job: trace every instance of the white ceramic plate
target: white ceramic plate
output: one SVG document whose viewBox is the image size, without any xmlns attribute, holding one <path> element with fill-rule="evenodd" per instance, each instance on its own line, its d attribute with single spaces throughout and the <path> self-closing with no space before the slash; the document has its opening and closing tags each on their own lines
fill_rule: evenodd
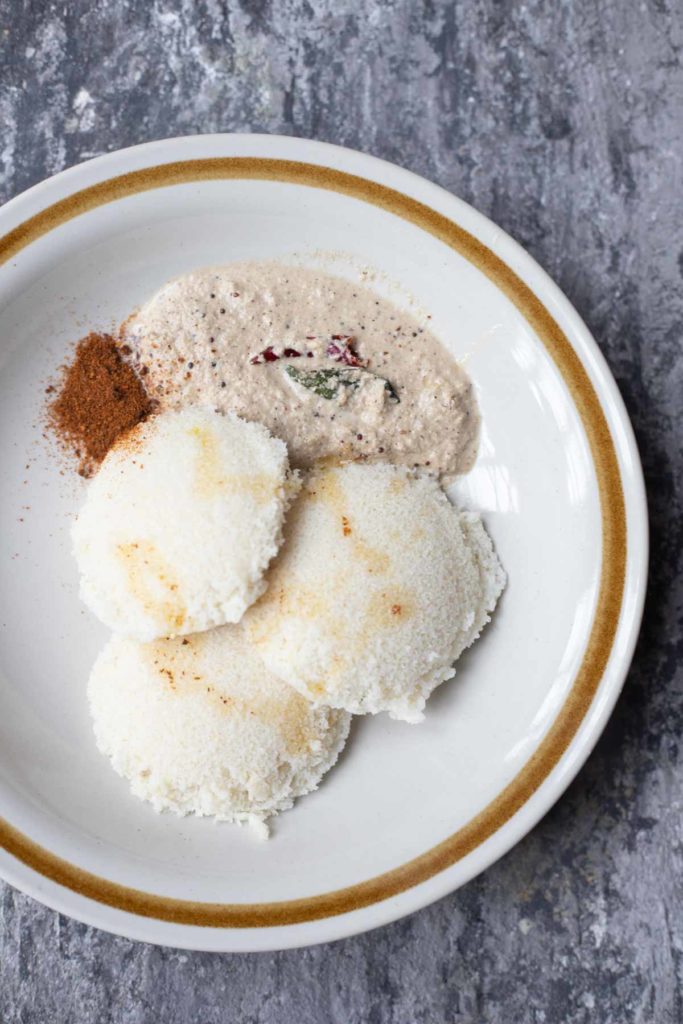
<svg viewBox="0 0 683 1024">
<path fill-rule="evenodd" d="M 599 351 L 575 311 L 535 262 L 490 221 L 445 191 L 405 171 L 361 154 L 313 142 L 265 136 L 217 136 L 169 140 L 114 153 L 60 174 L 7 204 L 0 216 L 0 873 L 13 884 L 62 912 L 109 930 L 148 941 L 209 950 L 263 950 L 315 943 L 368 929 L 412 912 L 471 879 L 517 842 L 559 797 L 591 751 L 618 696 L 636 640 L 646 579 L 647 523 L 641 467 L 623 403 Z M 82 484 L 64 475 L 40 435 L 45 382 L 81 333 L 117 323 L 168 278 L 204 264 L 259 257 L 296 259 L 352 275 L 360 263 L 378 270 L 376 286 L 405 304 L 409 295 L 432 313 L 434 329 L 474 378 L 484 420 L 479 462 L 457 488 L 459 500 L 483 513 L 510 580 L 492 626 L 461 662 L 456 678 L 432 698 L 425 723 L 414 728 L 382 717 L 357 721 L 346 754 L 318 791 L 276 821 L 271 841 L 256 843 L 249 830 L 156 814 L 135 799 L 93 745 L 84 685 L 105 631 L 80 607 L 67 533 Z"/>
</svg>

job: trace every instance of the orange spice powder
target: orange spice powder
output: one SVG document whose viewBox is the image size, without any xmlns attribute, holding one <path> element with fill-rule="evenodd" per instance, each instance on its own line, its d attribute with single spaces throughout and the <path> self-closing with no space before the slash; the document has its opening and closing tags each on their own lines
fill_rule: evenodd
<svg viewBox="0 0 683 1024">
<path fill-rule="evenodd" d="M 115 338 L 108 334 L 90 333 L 77 344 L 71 363 L 64 367 L 61 381 L 55 386 L 47 387 L 47 393 L 57 393 L 48 406 L 48 422 L 61 444 L 79 460 L 78 472 L 85 477 L 91 476 L 112 446 L 120 437 L 152 412 L 155 404 L 148 396 L 139 377 L 124 358 L 131 351 L 125 346 L 119 346 Z"/>
</svg>

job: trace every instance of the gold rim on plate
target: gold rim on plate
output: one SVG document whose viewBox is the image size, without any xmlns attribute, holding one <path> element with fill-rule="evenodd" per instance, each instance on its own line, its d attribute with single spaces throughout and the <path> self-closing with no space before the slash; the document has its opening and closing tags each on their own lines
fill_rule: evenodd
<svg viewBox="0 0 683 1024">
<path fill-rule="evenodd" d="M 184 925 L 223 928 L 277 927 L 324 919 L 360 909 L 395 896 L 435 876 L 473 851 L 509 821 L 546 779 L 572 741 L 591 704 L 611 652 L 621 610 L 626 564 L 626 524 L 624 500 L 616 452 L 603 410 L 585 369 L 560 327 L 534 293 L 506 263 L 470 233 L 421 202 L 374 181 L 323 166 L 287 160 L 245 157 L 220 157 L 167 163 L 116 176 L 70 195 L 28 219 L 0 239 L 0 264 L 4 263 L 30 243 L 73 218 L 99 206 L 144 191 L 198 181 L 234 179 L 270 180 L 329 190 L 368 202 L 418 226 L 459 253 L 489 278 L 511 300 L 544 345 L 567 385 L 587 435 L 596 474 L 601 508 L 602 536 L 602 569 L 596 611 L 583 661 L 561 710 L 534 754 L 502 792 L 465 826 L 428 851 L 395 869 L 349 887 L 311 897 L 260 904 L 220 904 L 177 899 L 151 894 L 103 879 L 52 854 L 0 818 L 0 847 L 42 875 L 80 895 L 128 913 Z"/>
</svg>

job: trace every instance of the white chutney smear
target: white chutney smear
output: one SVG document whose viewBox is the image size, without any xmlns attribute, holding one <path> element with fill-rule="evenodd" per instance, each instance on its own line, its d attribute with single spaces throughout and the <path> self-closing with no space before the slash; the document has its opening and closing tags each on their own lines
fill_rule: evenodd
<svg viewBox="0 0 683 1024">
<path fill-rule="evenodd" d="M 271 262 L 245 262 L 198 270 L 168 283 L 123 326 L 123 341 L 130 346 L 150 396 L 159 400 L 162 409 L 202 403 L 264 424 L 288 445 L 292 465 L 305 469 L 323 459 L 377 459 L 424 468 L 446 479 L 470 469 L 477 455 L 479 416 L 470 378 L 431 332 L 415 318 L 362 284 L 315 270 Z"/>
</svg>

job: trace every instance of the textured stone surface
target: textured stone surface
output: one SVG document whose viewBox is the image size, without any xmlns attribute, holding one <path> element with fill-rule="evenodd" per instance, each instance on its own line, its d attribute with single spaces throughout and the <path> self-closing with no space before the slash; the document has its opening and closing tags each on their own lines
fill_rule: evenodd
<svg viewBox="0 0 683 1024">
<path fill-rule="evenodd" d="M 595 753 L 566 796 L 525 841 L 483 877 L 422 913 L 377 932 L 312 950 L 246 957 L 190 954 L 131 943 L 69 921 L 5 887 L 0 894 L 0 1019 L 3 1023 L 52 1021 L 293 1024 L 413 1022 L 671 1024 L 683 1020 L 683 945 L 680 739 L 683 723 L 681 436 L 683 280 L 683 92 L 681 7 L 677 0 L 471 0 L 182 0 L 72 0 L 61 2 L 0 0 L 0 199 L 10 197 L 55 171 L 98 153 L 148 139 L 206 131 L 265 131 L 317 137 L 375 153 L 427 175 L 491 216 L 529 249 L 556 279 L 587 321 L 614 370 L 636 427 L 648 479 L 653 533 L 653 566 L 643 634 L 622 700 Z"/>
</svg>

